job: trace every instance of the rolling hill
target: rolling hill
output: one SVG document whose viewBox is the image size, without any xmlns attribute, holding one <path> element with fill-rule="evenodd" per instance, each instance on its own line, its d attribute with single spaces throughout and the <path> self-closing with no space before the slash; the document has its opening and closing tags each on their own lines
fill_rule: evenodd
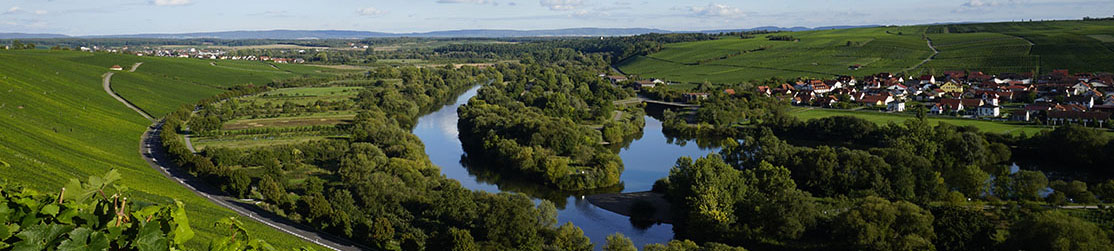
<svg viewBox="0 0 1114 251">
<path fill-rule="evenodd" d="M 1049 72 L 1055 69 L 1068 69 L 1075 72 L 1113 71 L 1114 65 L 1108 58 L 1114 58 L 1114 21 L 1062 21 L 1007 23 L 954 24 L 893 27 L 878 27 L 790 32 L 759 35 L 752 38 L 722 37 L 716 40 L 670 44 L 661 51 L 650 55 L 633 57 L 617 65 L 625 73 L 682 82 L 739 82 L 777 77 L 784 78 L 810 77 L 827 78 L 837 75 L 865 75 L 881 72 L 904 73 L 915 75 L 953 70 L 971 70 L 989 73 Z M 766 36 L 791 37 L 790 41 L 774 41 Z M 861 65 L 862 69 L 852 70 L 852 65 Z"/>
<path fill-rule="evenodd" d="M 25 50 L 21 51 L 0 51 L 0 162 L 0 178 L 23 184 L 42 191 L 54 191 L 71 179 L 101 174 L 116 167 L 125 179 L 121 182 L 130 189 L 129 195 L 135 200 L 164 204 L 179 200 L 185 203 L 192 226 L 198 231 L 198 236 L 187 245 L 193 250 L 204 249 L 210 240 L 219 236 L 213 222 L 221 218 L 235 216 L 233 212 L 213 204 L 165 178 L 157 171 L 149 167 L 137 152 L 140 137 L 150 122 L 107 95 L 101 87 L 101 76 L 113 65 L 131 65 L 137 62 L 146 62 L 137 72 L 118 72 L 114 78 L 114 89 L 140 106 L 156 114 L 222 92 L 221 87 L 250 82 L 262 83 L 296 73 L 257 74 L 252 77 L 227 81 L 219 80 L 220 76 L 248 74 L 252 71 L 212 67 L 202 60 L 140 57 L 115 54 L 97 54 L 63 51 Z M 312 245 L 253 221 L 244 221 L 253 235 L 267 240 L 283 251 Z"/>
</svg>

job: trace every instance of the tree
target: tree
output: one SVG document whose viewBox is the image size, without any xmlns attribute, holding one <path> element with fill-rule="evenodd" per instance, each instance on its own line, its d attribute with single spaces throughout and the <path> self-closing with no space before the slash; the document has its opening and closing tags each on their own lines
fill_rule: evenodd
<svg viewBox="0 0 1114 251">
<path fill-rule="evenodd" d="M 987 191 L 988 187 L 989 174 L 982 170 L 978 166 L 972 165 L 968 165 L 959 168 L 951 172 L 948 179 L 948 183 L 955 189 L 970 198 L 980 197 Z"/>
<path fill-rule="evenodd" d="M 1062 180 L 1058 180 L 1051 183 L 1050 187 L 1056 191 L 1059 191 L 1064 193 L 1066 197 L 1078 203 L 1097 203 L 1098 201 L 1093 193 L 1089 191 L 1086 183 L 1081 181 L 1066 182 Z"/>
<path fill-rule="evenodd" d="M 606 237 L 606 243 L 601 250 L 608 251 L 636 251 L 638 250 L 630 239 L 626 237 L 620 233 L 616 233 Z"/>
<path fill-rule="evenodd" d="M 557 250 L 580 251 L 589 251 L 594 250 L 594 246 L 589 238 L 586 237 L 581 229 L 570 222 L 558 227 L 555 231 L 555 235 L 553 239 L 553 242 L 550 246 Z"/>
<path fill-rule="evenodd" d="M 440 237 L 437 237 L 431 245 L 445 250 L 462 251 L 477 251 L 481 249 L 479 247 L 475 242 L 469 230 L 450 227 L 448 231 L 440 234 Z"/>
<path fill-rule="evenodd" d="M 836 218 L 834 223 L 833 236 L 852 249 L 865 250 L 935 250 L 932 240 L 936 237 L 932 226 L 934 219 L 931 213 L 911 203 L 902 201 L 893 202 L 877 197 L 871 196 L 866 198 L 856 206 Z"/>
<path fill-rule="evenodd" d="M 1031 171 L 1023 170 L 1013 175 L 1013 182 L 1014 180 L 1013 190 L 1016 194 L 1018 198 L 1028 200 L 1039 200 L 1041 197 L 1041 193 L 1049 184 L 1047 179 L 1043 173 L 1039 171 Z"/>
<path fill-rule="evenodd" d="M 945 251 L 954 250 L 990 250 L 996 245 L 995 236 L 996 231 L 994 223 L 982 212 L 976 209 L 972 209 L 961 206 L 941 206 L 932 208 L 931 211 L 935 219 L 933 223 L 933 230 L 937 237 L 934 243 L 937 250 Z"/>
<path fill-rule="evenodd" d="M 1079 250 L 1114 250 L 1114 245 L 1103 230 L 1094 224 L 1074 217 L 1069 216 L 1057 211 L 1043 211 L 1030 216 L 1012 226 L 1010 238 L 1008 241 L 1010 249 L 1021 250 L 1052 250 L 1056 251 Z"/>
<path fill-rule="evenodd" d="M 275 179 L 270 176 L 264 176 L 259 183 L 260 192 L 264 197 L 264 199 L 273 203 L 277 204 L 281 206 L 285 203 L 285 199 L 286 191 L 284 185 L 280 182 L 275 181 Z"/>
</svg>

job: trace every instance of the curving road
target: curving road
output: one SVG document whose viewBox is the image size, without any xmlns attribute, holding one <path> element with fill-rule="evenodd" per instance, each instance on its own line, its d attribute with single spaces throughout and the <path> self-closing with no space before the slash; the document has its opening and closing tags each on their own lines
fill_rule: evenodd
<svg viewBox="0 0 1114 251">
<path fill-rule="evenodd" d="M 921 62 L 905 70 L 906 72 L 909 71 L 916 69 L 925 64 L 931 61 L 937 57 L 939 53 L 939 51 L 934 45 L 931 39 L 926 37 L 927 44 L 929 48 L 933 51 L 933 54 L 928 57 Z"/>
<path fill-rule="evenodd" d="M 103 81 L 102 83 L 104 91 L 111 96 L 131 109 L 135 111 L 147 119 L 153 122 L 157 121 L 151 116 L 151 115 L 144 111 L 125 99 L 121 97 L 111 89 L 111 78 L 114 74 L 114 72 L 108 72 L 103 75 Z M 129 72 L 133 72 L 143 63 L 141 62 L 132 66 Z"/>
<path fill-rule="evenodd" d="M 124 99 L 111 90 L 111 78 L 113 71 L 103 74 L 103 87 L 108 94 L 154 123 L 143 133 L 138 150 L 150 167 L 157 170 L 170 180 L 175 181 L 186 188 L 218 205 L 233 211 L 242 216 L 256 221 L 278 230 L 335 251 L 351 251 L 368 249 L 347 239 L 316 231 L 312 228 L 292 221 L 262 209 L 249 200 L 242 200 L 223 195 L 224 193 L 185 171 L 170 160 L 169 155 L 163 147 L 161 140 L 158 136 L 162 128 L 164 120 L 156 120 L 147 113 L 130 102 Z M 136 63 L 128 72 L 133 72 L 143 63 Z"/>
</svg>

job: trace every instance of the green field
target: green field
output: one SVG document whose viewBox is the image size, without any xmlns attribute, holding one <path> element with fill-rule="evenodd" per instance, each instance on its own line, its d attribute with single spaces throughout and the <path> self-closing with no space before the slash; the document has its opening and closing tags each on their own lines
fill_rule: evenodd
<svg viewBox="0 0 1114 251">
<path fill-rule="evenodd" d="M 235 101 L 238 110 L 251 112 L 257 114 L 252 116 L 241 116 L 224 122 L 216 135 L 206 135 L 193 138 L 195 147 L 200 150 L 212 147 L 243 148 L 300 143 L 328 138 L 347 137 L 333 126 L 350 123 L 356 115 L 353 110 L 330 110 L 330 105 L 342 107 L 352 107 L 352 98 L 357 96 L 363 87 L 324 86 L 316 87 L 282 88 L 251 96 L 238 98 L 217 104 L 222 106 Z M 324 109 L 316 111 L 306 111 L 309 107 Z M 266 129 L 287 129 L 287 131 L 266 131 Z M 304 129 L 308 127 L 313 128 L 329 127 L 332 129 Z M 323 108 L 319 104 L 327 104 Z"/>
<path fill-rule="evenodd" d="M 141 159 L 138 151 L 139 137 L 151 123 L 104 93 L 101 84 L 101 77 L 111 65 L 129 66 L 136 62 L 146 62 L 136 74 L 118 73 L 123 85 L 113 87 L 141 104 L 165 103 L 175 107 L 190 99 L 213 93 L 213 90 L 201 90 L 181 99 L 167 100 L 158 99 L 177 95 L 186 87 L 173 86 L 191 83 L 231 85 L 236 81 L 219 81 L 219 76 L 233 75 L 237 72 L 220 72 L 210 77 L 207 73 L 213 67 L 198 60 L 168 59 L 119 55 L 37 50 L 33 51 L 0 51 L 0 157 L 0 178 L 19 183 L 44 191 L 56 191 L 70 179 L 102 174 L 115 167 L 123 176 L 122 184 L 132 189 L 128 193 L 134 200 L 166 204 L 178 199 L 186 203 L 191 224 L 199 233 L 188 245 L 191 250 L 205 249 L 209 241 L 220 235 L 214 224 L 217 219 L 234 216 L 233 212 L 215 205 L 165 178 Z M 243 220 L 254 237 L 266 239 L 282 251 L 313 245 L 253 221 Z M 128 86 L 148 86 L 147 92 L 163 95 L 141 102 L 141 92 L 124 91 Z M 266 81 L 265 77 L 253 77 L 252 81 Z"/>
<path fill-rule="evenodd" d="M 617 65 L 624 73 L 681 82 L 702 82 L 729 83 L 767 79 L 772 77 L 789 78 L 809 77 L 816 78 L 828 78 L 838 75 L 850 75 L 861 76 L 880 72 L 905 73 L 912 75 L 931 73 L 937 75 L 949 70 L 975 70 L 993 74 L 1007 72 L 1034 72 L 1046 73 L 1056 69 L 1069 69 L 1073 72 L 1114 71 L 1114 39 L 1114 21 L 1055 21 L 1047 22 L 1004 23 L 864 28 L 775 33 L 794 37 L 800 41 L 772 41 L 761 35 L 746 40 L 732 35 L 715 40 L 669 44 L 662 51 L 646 56 L 635 56 Z M 928 40 L 939 50 L 939 54 L 924 64 L 920 63 L 933 55 Z M 860 70 L 851 70 L 848 66 L 863 65 Z"/>
<path fill-rule="evenodd" d="M 839 116 L 853 116 L 880 124 L 895 123 L 899 124 L 906 120 L 915 119 L 915 116 L 907 114 L 901 114 L 861 111 L 840 110 L 830 109 L 818 109 L 798 108 L 793 115 L 802 120 Z M 938 117 L 933 116 L 928 118 L 929 122 L 938 123 L 942 122 L 958 126 L 973 126 L 984 132 L 1017 134 L 1023 132 L 1028 135 L 1032 135 L 1052 128 L 1039 126 L 1014 124 L 999 122 L 969 119 Z"/>
</svg>

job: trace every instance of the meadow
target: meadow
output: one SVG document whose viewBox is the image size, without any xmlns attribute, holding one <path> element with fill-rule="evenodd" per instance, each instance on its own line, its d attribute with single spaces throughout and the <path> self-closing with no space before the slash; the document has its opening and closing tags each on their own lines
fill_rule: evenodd
<svg viewBox="0 0 1114 251">
<path fill-rule="evenodd" d="M 836 109 L 806 108 L 796 107 L 792 114 L 802 120 L 806 120 L 838 116 L 851 116 L 861 118 L 882 125 L 890 123 L 895 123 L 899 124 L 910 119 L 916 119 L 914 115 L 903 113 L 889 113 L 865 111 L 840 110 Z M 933 124 L 942 122 L 957 126 L 973 126 L 984 132 L 1007 134 L 1017 134 L 1024 133 L 1027 135 L 1033 135 L 1043 131 L 1052 129 L 1052 127 L 1018 124 L 1011 123 L 970 119 L 942 117 L 943 116 L 929 116 L 927 119 Z"/>
<path fill-rule="evenodd" d="M 735 83 L 773 78 L 829 78 L 839 75 L 860 76 L 882 72 L 904 73 L 908 75 L 941 74 L 945 71 L 958 70 L 982 71 L 989 74 L 1034 72 L 1047 73 L 1057 69 L 1068 69 L 1074 72 L 1094 72 L 1114 70 L 1114 37 L 1114 21 L 1064 21 L 997 23 L 862 28 L 792 32 L 756 35 L 753 39 L 727 35 L 715 40 L 669 44 L 660 52 L 630 58 L 617 65 L 624 73 L 681 82 Z M 791 36 L 799 41 L 777 41 L 766 39 L 766 35 Z M 940 53 L 934 56 L 929 44 L 929 39 Z M 862 65 L 858 70 L 850 69 L 851 65 Z M 934 58 L 921 65 L 920 63 L 930 57 Z"/>
<path fill-rule="evenodd" d="M 115 167 L 124 177 L 121 184 L 131 189 L 126 194 L 136 201 L 166 204 L 179 200 L 185 203 L 188 217 L 198 236 L 186 244 L 192 250 L 205 249 L 209 241 L 221 235 L 213 224 L 220 218 L 236 216 L 233 212 L 216 205 L 165 178 L 141 159 L 138 150 L 139 138 L 151 123 L 104 93 L 100 77 L 113 65 L 129 66 L 136 62 L 146 62 L 137 73 L 116 73 L 121 85 L 113 85 L 116 90 L 146 109 L 159 111 L 151 104 L 164 104 L 174 107 L 220 91 L 215 87 L 232 85 L 244 81 L 264 84 L 270 78 L 262 76 L 242 77 L 233 81 L 223 81 L 219 77 L 240 74 L 236 72 L 218 70 L 212 74 L 213 67 L 200 60 L 170 59 L 61 51 L 32 50 L 28 51 L 0 51 L 0 164 L 0 178 L 25 185 L 41 191 L 56 191 L 69 180 L 102 174 Z M 244 220 L 253 237 L 266 239 L 282 251 L 313 245 L 253 221 Z M 212 87 L 208 89 L 195 86 L 184 87 L 185 82 Z M 148 86 L 144 91 L 131 91 L 133 86 Z M 184 89 L 199 88 L 194 93 L 178 93 Z M 177 95 L 186 96 L 167 99 Z"/>
</svg>

